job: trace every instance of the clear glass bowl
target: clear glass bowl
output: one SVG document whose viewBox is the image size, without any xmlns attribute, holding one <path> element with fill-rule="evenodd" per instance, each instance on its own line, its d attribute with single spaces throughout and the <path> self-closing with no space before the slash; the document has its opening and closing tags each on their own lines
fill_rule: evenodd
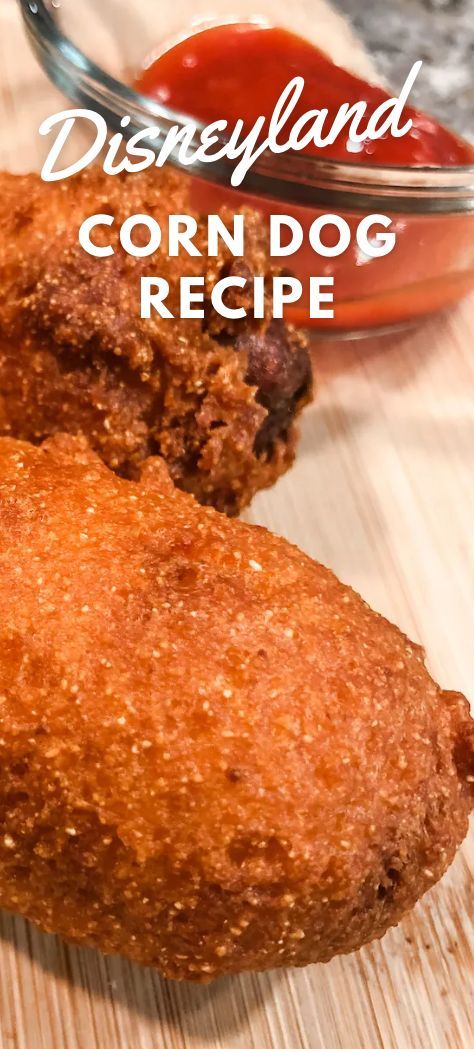
<svg viewBox="0 0 474 1049">
<path fill-rule="evenodd" d="M 338 259 L 329 260 L 335 283 L 335 319 L 311 322 L 327 334 L 353 334 L 402 326 L 454 303 L 474 287 L 474 166 L 451 168 L 389 167 L 333 162 L 299 154 L 262 155 L 245 178 L 245 192 L 228 189 L 231 169 L 226 161 L 193 168 L 192 193 L 194 205 L 214 211 L 218 203 L 254 206 L 264 217 L 277 212 L 294 214 L 306 230 L 317 215 L 329 211 L 344 216 L 354 230 L 363 214 L 384 213 L 392 217 L 398 241 L 394 252 L 382 258 L 367 261 L 351 249 Z M 197 0 L 178 0 L 172 4 L 151 0 L 101 0 L 100 6 L 93 0 L 20 0 L 28 37 L 39 62 L 59 89 L 78 105 L 101 112 L 112 129 L 123 131 L 119 123 L 125 114 L 131 117 L 128 134 L 157 123 L 165 131 L 172 125 L 185 123 L 186 117 L 138 93 L 129 85 L 147 58 L 202 27 L 229 21 L 254 20 L 288 28 L 315 41 L 344 65 L 370 80 L 375 76 L 371 63 L 340 18 L 323 6 L 319 18 L 315 18 L 314 0 L 304 0 L 291 6 L 279 0 L 239 0 L 238 10 L 231 0 L 218 0 L 210 6 Z M 327 262 L 305 248 L 290 260 L 292 271 L 306 283 L 308 275 L 328 273 Z M 305 303 L 288 311 L 290 319 L 301 325 L 309 324 Z M 180 166 L 176 155 L 169 161 Z"/>
</svg>

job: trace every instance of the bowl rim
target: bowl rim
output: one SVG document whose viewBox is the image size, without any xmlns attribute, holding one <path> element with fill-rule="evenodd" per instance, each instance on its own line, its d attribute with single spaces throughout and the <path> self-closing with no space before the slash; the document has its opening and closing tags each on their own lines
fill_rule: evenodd
<svg viewBox="0 0 474 1049">
<path fill-rule="evenodd" d="M 360 164 L 356 159 L 340 162 L 290 151 L 286 154 L 276 155 L 268 151 L 258 158 L 240 187 L 231 187 L 230 180 L 234 165 L 227 159 L 205 163 L 199 162 L 184 166 L 175 149 L 168 158 L 169 163 L 185 172 L 235 192 L 304 207 L 328 206 L 365 212 L 381 205 L 395 212 L 412 215 L 440 215 L 474 211 L 474 164 L 445 167 Z M 147 127 L 156 126 L 165 132 L 173 126 L 183 127 L 191 122 L 195 126 L 196 134 L 192 144 L 198 145 L 200 133 L 204 126 L 196 118 L 162 105 L 112 76 L 86 55 L 61 29 L 53 13 L 61 11 L 60 0 L 19 0 L 27 36 L 38 61 L 53 83 L 69 98 L 101 113 L 112 128 L 127 137 Z M 125 114 L 131 118 L 126 130 L 121 123 Z M 159 148 L 151 139 L 146 145 L 158 152 Z"/>
</svg>

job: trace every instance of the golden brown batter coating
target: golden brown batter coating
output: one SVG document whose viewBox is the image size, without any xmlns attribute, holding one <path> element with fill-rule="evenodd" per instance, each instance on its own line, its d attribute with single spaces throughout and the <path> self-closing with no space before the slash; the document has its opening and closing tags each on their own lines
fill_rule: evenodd
<svg viewBox="0 0 474 1049">
<path fill-rule="evenodd" d="M 474 793 L 474 734 L 465 699 L 440 690 L 425 669 L 422 651 L 324 568 L 278 537 L 204 508 L 174 488 L 160 459 L 146 464 L 140 484 L 110 473 L 80 438 L 56 437 L 39 448 L 7 439 L 0 442 L 0 902 L 64 937 L 156 966 L 166 977 L 202 980 L 227 972 L 324 961 L 382 934 L 443 874 L 465 833 Z"/>
<path fill-rule="evenodd" d="M 234 265 L 244 277 L 270 271 L 260 219 L 250 212 L 246 216 L 246 262 L 224 253 L 217 259 L 206 259 L 206 228 L 200 230 L 199 245 L 204 258 L 167 258 L 165 237 L 168 213 L 190 213 L 186 198 L 186 180 L 172 173 L 149 171 L 128 177 L 112 177 L 95 168 L 67 181 L 45 185 L 38 176 L 0 175 L 0 433 L 38 442 L 57 431 L 84 433 L 108 465 L 129 477 L 149 454 L 162 454 L 175 483 L 221 510 L 236 514 L 259 489 L 272 484 L 292 463 L 297 433 L 294 420 L 311 395 L 311 368 L 304 338 L 281 322 L 225 321 L 207 305 L 205 320 L 140 319 L 140 275 L 163 276 L 173 285 L 168 307 L 177 314 L 179 276 L 205 275 L 208 289 Z M 153 256 L 136 260 L 124 252 L 117 239 L 121 222 L 130 215 L 146 212 L 158 220 L 163 229 L 163 250 Z M 85 217 L 104 212 L 116 216 L 115 230 L 95 230 L 93 241 L 112 244 L 118 249 L 115 257 L 94 259 L 78 244 L 78 229 Z M 249 296 L 244 291 L 242 304 L 250 306 Z"/>
</svg>

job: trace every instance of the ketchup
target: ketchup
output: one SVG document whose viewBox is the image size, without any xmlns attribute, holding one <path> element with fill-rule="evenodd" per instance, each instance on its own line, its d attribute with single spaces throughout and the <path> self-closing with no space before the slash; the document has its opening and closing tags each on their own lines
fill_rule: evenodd
<svg viewBox="0 0 474 1049">
<path fill-rule="evenodd" d="M 367 83 L 338 66 L 313 44 L 284 29 L 263 27 L 249 23 L 217 26 L 194 34 L 163 53 L 142 72 L 136 82 L 138 91 L 206 123 L 225 118 L 231 128 L 240 117 L 249 128 L 261 114 L 270 119 L 281 92 L 295 75 L 305 78 L 305 89 L 292 115 L 292 121 L 312 109 L 328 108 L 327 128 L 332 123 L 340 106 L 345 102 L 351 105 L 360 101 L 367 102 L 365 124 L 376 108 L 390 97 L 382 88 Z M 388 165 L 464 165 L 473 160 L 474 152 L 468 144 L 424 114 L 406 106 L 403 115 L 413 121 L 412 129 L 400 139 L 389 135 L 380 139 L 351 145 L 344 130 L 333 145 L 325 147 L 310 146 L 304 152 L 322 154 L 339 161 L 350 160 Z"/>
<path fill-rule="evenodd" d="M 367 83 L 338 66 L 312 43 L 282 28 L 236 23 L 208 28 L 178 42 L 147 65 L 137 77 L 134 85 L 140 92 L 205 124 L 225 118 L 231 130 L 238 119 L 249 129 L 262 114 L 268 121 L 284 88 L 294 76 L 304 77 L 305 89 L 291 116 L 291 124 L 310 109 L 328 109 L 323 135 L 327 134 L 342 103 L 367 102 L 362 129 L 378 106 L 390 97 L 382 88 Z M 305 242 L 300 251 L 285 262 L 304 283 L 310 274 L 334 274 L 334 319 L 317 322 L 317 326 L 343 331 L 379 328 L 404 322 L 454 302 L 474 286 L 474 224 L 472 214 L 424 214 L 420 212 L 392 216 L 397 242 L 392 254 L 374 260 L 360 259 L 355 248 L 332 260 L 330 272 Z M 338 161 L 387 165 L 448 167 L 474 164 L 474 148 L 424 113 L 405 105 L 401 125 L 411 118 L 412 129 L 400 139 L 388 134 L 381 139 L 350 143 L 345 127 L 331 146 L 308 146 L 305 151 Z M 236 209 L 245 204 L 256 208 L 265 218 L 272 213 L 293 214 L 306 231 L 322 209 L 295 206 L 245 194 L 245 180 L 239 192 L 192 179 L 192 204 L 203 213 L 225 204 Z M 309 323 L 307 303 L 303 300 L 287 310 L 287 318 L 305 326 Z M 355 228 L 362 214 L 338 210 Z M 383 210 L 379 201 L 372 211 Z"/>
</svg>

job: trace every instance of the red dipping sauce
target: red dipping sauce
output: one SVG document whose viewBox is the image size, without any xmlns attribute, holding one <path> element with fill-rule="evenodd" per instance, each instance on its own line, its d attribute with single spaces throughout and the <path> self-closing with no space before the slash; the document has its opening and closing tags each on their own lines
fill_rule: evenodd
<svg viewBox="0 0 474 1049">
<path fill-rule="evenodd" d="M 368 84 L 335 64 L 311 43 L 283 29 L 246 23 L 216 26 L 191 35 L 163 53 L 141 72 L 134 85 L 142 93 L 205 124 L 225 118 L 231 128 L 239 118 L 249 129 L 260 115 L 270 118 L 281 93 L 293 76 L 303 76 L 305 89 L 291 116 L 291 123 L 311 109 L 328 109 L 324 132 L 328 132 L 342 103 L 367 102 L 362 128 L 379 105 L 390 97 L 382 88 Z M 284 262 L 304 283 L 310 275 L 334 274 L 335 319 L 311 323 L 340 330 L 380 327 L 404 321 L 453 302 L 474 285 L 474 223 L 471 215 L 412 213 L 406 216 L 393 215 L 393 227 L 397 233 L 397 245 L 388 257 L 361 260 L 355 247 L 336 259 L 320 259 L 307 245 Z M 410 117 L 414 125 L 402 139 L 387 135 L 381 139 L 352 144 L 345 128 L 332 145 L 325 147 L 310 146 L 304 151 L 339 162 L 378 165 L 453 167 L 474 164 L 474 148 L 425 114 L 405 106 L 402 124 Z M 245 202 L 267 215 L 274 213 L 294 214 L 306 231 L 315 217 L 328 209 L 301 207 L 249 196 L 243 190 L 231 191 L 194 179 L 194 206 L 213 212 L 222 202 L 236 208 Z M 309 322 L 304 302 L 288 309 L 289 317 L 302 325 Z M 350 211 L 332 208 L 355 228 L 364 212 Z M 371 211 L 385 211 L 380 202 Z"/>
</svg>

